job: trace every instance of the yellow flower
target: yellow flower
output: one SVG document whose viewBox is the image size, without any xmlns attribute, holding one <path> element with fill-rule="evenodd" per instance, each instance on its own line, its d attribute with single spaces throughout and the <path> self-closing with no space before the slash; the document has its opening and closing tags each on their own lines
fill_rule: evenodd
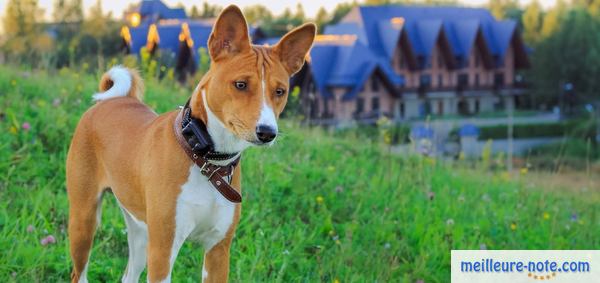
<svg viewBox="0 0 600 283">
<path fill-rule="evenodd" d="M 333 172 L 337 169 L 333 166 L 328 166 L 328 171 Z"/>
<path fill-rule="evenodd" d="M 335 240 L 335 244 L 340 245 L 341 243 L 341 241 L 339 240 Z"/>
<path fill-rule="evenodd" d="M 503 172 L 501 176 L 501 179 L 505 181 L 509 181 L 510 179 L 510 173 L 508 172 Z"/>
<path fill-rule="evenodd" d="M 13 79 L 11 82 L 11 84 L 12 86 L 16 86 L 17 84 L 16 80 Z"/>
<path fill-rule="evenodd" d="M 528 168 L 526 167 L 522 168 L 520 170 L 521 175 L 526 175 L 528 172 Z"/>
<path fill-rule="evenodd" d="M 322 204 L 324 200 L 325 199 L 321 196 L 317 196 L 316 199 L 317 204 Z"/>
<path fill-rule="evenodd" d="M 331 236 L 335 235 L 335 231 L 331 230 L 329 232 L 330 237 Z"/>
<path fill-rule="evenodd" d="M 17 128 L 15 126 L 11 126 L 10 131 L 11 134 L 16 134 L 17 132 Z"/>
<path fill-rule="evenodd" d="M 387 144 L 391 144 L 392 140 L 392 137 L 391 136 L 387 131 L 384 135 L 384 143 Z"/>
<path fill-rule="evenodd" d="M 340 280 L 336 278 L 335 278 L 333 282 L 334 283 L 340 283 Z"/>
<path fill-rule="evenodd" d="M 77 85 L 77 91 L 80 92 L 81 92 L 83 88 L 82 85 Z"/>
<path fill-rule="evenodd" d="M 517 229 L 517 224 L 513 222 L 512 224 L 511 222 L 510 229 L 514 231 Z"/>
<path fill-rule="evenodd" d="M 543 218 L 546 220 L 548 220 L 550 218 L 550 214 L 548 212 L 544 212 L 543 214 Z"/>
<path fill-rule="evenodd" d="M 465 160 L 465 154 L 462 150 L 459 154 L 459 160 Z"/>
</svg>

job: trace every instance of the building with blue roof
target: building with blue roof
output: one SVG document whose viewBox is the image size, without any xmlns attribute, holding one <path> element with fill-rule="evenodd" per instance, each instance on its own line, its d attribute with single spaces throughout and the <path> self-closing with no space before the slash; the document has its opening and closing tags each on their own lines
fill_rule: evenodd
<svg viewBox="0 0 600 283">
<path fill-rule="evenodd" d="M 189 19 L 183 8 L 170 8 L 160 0 L 144 0 L 125 12 L 124 17 L 127 23 L 121 30 L 121 36 L 124 42 L 124 49 L 127 54 L 139 55 L 144 46 L 153 56 L 160 52 L 161 62 L 169 62 L 174 65 L 178 74 L 194 72 L 199 61 L 198 48 L 206 48 L 207 44 L 215 19 L 205 19 L 201 20 Z M 249 26 L 249 33 L 253 41 L 265 41 L 265 35 L 259 27 Z"/>
<path fill-rule="evenodd" d="M 430 115 L 462 114 L 467 115 L 500 109 L 514 104 L 524 92 L 518 71 L 529 67 L 528 53 L 515 22 L 510 20 L 497 21 L 487 9 L 458 7 L 386 5 L 382 6 L 361 6 L 353 8 L 338 24 L 326 27 L 323 35 L 318 36 L 307 64 L 294 80 L 294 84 L 301 87 L 306 114 L 313 119 L 343 122 L 358 119 L 376 119 L 383 115 L 399 120 L 423 117 Z"/>
</svg>

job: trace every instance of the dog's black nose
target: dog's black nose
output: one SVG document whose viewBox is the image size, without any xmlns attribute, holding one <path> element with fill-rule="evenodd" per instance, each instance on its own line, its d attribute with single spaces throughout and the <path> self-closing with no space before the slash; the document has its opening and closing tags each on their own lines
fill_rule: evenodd
<svg viewBox="0 0 600 283">
<path fill-rule="evenodd" d="M 256 134 L 258 138 L 261 142 L 266 143 L 273 141 L 277 135 L 277 131 L 273 127 L 266 125 L 258 125 L 256 129 Z"/>
</svg>

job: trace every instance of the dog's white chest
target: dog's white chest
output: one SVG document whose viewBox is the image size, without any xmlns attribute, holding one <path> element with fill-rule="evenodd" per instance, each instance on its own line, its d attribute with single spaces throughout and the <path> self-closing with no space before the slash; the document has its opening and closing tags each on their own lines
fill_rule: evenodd
<svg viewBox="0 0 600 283">
<path fill-rule="evenodd" d="M 176 241 L 184 241 L 189 237 L 203 244 L 207 251 L 223 239 L 231 225 L 233 221 L 235 209 L 235 204 L 224 198 L 200 172 L 200 168 L 196 165 L 192 165 L 187 182 L 182 187 L 182 191 L 177 200 L 176 221 Z"/>
</svg>

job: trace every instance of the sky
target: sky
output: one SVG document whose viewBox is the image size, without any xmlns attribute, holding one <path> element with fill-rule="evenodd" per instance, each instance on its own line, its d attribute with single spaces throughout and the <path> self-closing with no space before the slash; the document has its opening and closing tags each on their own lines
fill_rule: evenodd
<svg viewBox="0 0 600 283">
<path fill-rule="evenodd" d="M 345 2 L 349 2 L 352 0 L 304 0 L 300 1 L 296 0 L 242 0 L 232 1 L 212 0 L 208 3 L 224 6 L 231 4 L 235 4 L 242 7 L 258 4 L 262 4 L 266 6 L 275 14 L 280 14 L 287 6 L 293 11 L 298 3 L 302 3 L 305 13 L 309 17 L 314 17 L 321 6 L 325 8 L 330 13 L 338 3 Z M 130 4 L 139 2 L 141 0 L 102 0 L 103 7 L 105 11 L 112 11 L 113 17 L 120 18 L 124 9 Z M 182 3 L 188 8 L 194 5 L 200 6 L 206 0 L 162 0 L 169 5 L 173 6 Z M 45 18 L 50 19 L 52 12 L 52 8 L 54 0 L 39 0 L 39 4 L 45 11 Z M 488 2 L 488 0 L 458 0 L 462 3 L 469 6 L 481 6 Z M 92 5 L 96 4 L 96 0 L 83 0 L 84 8 L 86 13 Z M 541 0 L 540 2 L 545 9 L 554 5 L 555 0 Z M 0 15 L 4 16 L 5 12 L 5 7 L 8 0 L 0 0 Z M 533 0 L 518 0 L 523 6 Z"/>
</svg>

